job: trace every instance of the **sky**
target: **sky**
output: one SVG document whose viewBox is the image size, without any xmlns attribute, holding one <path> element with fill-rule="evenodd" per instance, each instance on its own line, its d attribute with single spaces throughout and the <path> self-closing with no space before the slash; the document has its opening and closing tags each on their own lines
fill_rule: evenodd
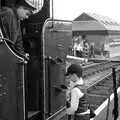
<svg viewBox="0 0 120 120">
<path fill-rule="evenodd" d="M 54 18 L 58 19 L 69 20 L 73 20 L 81 14 L 81 13 L 86 12 L 91 13 L 95 13 L 103 16 L 107 16 L 112 19 L 115 20 L 120 23 L 120 0 L 53 0 L 54 8 Z"/>
</svg>

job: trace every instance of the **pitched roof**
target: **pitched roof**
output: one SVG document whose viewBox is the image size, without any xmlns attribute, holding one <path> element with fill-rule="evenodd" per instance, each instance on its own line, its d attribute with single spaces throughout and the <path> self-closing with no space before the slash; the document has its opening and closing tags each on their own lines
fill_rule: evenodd
<svg viewBox="0 0 120 120">
<path fill-rule="evenodd" d="M 113 20 L 110 18 L 106 16 L 99 15 L 94 13 L 90 14 L 92 13 L 83 13 L 72 21 L 74 22 L 72 23 L 79 23 L 77 24 L 84 23 L 84 24 L 87 23 L 88 24 L 89 22 L 88 28 L 89 26 L 88 30 L 91 28 L 92 31 L 92 29 L 99 30 L 109 30 L 120 31 L 120 24 L 119 24 L 114 20 Z M 91 27 L 96 27 L 94 28 Z M 83 27 L 85 27 L 84 25 Z M 93 25 L 90 25 L 91 24 Z"/>
</svg>

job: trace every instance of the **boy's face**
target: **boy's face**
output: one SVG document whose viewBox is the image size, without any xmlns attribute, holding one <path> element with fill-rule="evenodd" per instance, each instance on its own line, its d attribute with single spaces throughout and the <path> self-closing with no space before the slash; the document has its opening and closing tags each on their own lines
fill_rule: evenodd
<svg viewBox="0 0 120 120">
<path fill-rule="evenodd" d="M 76 78 L 75 79 L 74 75 L 75 74 L 66 76 L 67 87 L 68 86 L 70 88 L 74 86 Z"/>
<path fill-rule="evenodd" d="M 32 14 L 32 10 L 31 10 L 28 8 L 21 6 L 17 9 L 17 12 L 20 20 L 27 19 L 28 19 L 28 17 Z"/>
</svg>

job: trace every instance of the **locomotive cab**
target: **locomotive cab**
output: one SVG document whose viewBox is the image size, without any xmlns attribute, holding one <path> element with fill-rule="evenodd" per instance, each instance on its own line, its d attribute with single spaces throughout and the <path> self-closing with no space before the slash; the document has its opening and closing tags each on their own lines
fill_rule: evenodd
<svg viewBox="0 0 120 120">
<path fill-rule="evenodd" d="M 37 31 L 41 31 L 34 36 L 26 38 L 25 48 L 26 46 L 26 51 L 29 52 L 30 56 L 30 60 L 28 64 L 28 71 L 27 75 L 28 81 L 28 107 L 29 115 L 35 111 L 40 111 L 38 117 L 40 119 L 46 120 L 53 119 L 66 119 L 65 110 L 66 105 L 65 104 L 66 100 L 65 99 L 65 93 L 62 91 L 61 86 L 66 84 L 65 82 L 64 75 L 66 68 L 66 54 L 70 54 L 70 50 L 69 50 L 72 43 L 71 21 L 67 21 L 57 20 L 47 19 L 44 24 L 42 28 L 43 29 L 40 29 L 41 24 L 37 22 L 37 26 L 39 29 L 35 30 Z M 28 29 L 30 34 L 31 30 L 33 30 L 33 24 L 31 25 L 28 24 L 27 29 Z M 32 47 L 29 49 L 27 44 L 31 45 L 32 43 Z"/>
<path fill-rule="evenodd" d="M 65 93 L 61 90 L 61 85 L 65 85 L 64 75 L 66 68 L 66 56 L 67 54 L 71 55 L 72 37 L 72 22 L 70 21 L 47 19 L 49 16 L 49 1 L 45 0 L 42 10 L 37 14 L 33 15 L 29 20 L 23 21 L 21 25 L 22 27 L 23 41 L 25 52 L 29 54 L 29 57 L 19 54 L 20 53 L 11 46 L 14 46 L 11 39 L 10 41 L 4 30 L 4 26 L 2 23 L 2 19 L 3 13 L 0 13 L 0 53 L 0 107 L 0 119 L 5 120 L 39 120 L 37 119 L 44 120 L 57 120 L 61 119 L 64 120 L 66 119 L 65 110 L 65 104 L 66 100 Z M 1 4 L 7 4 L 14 5 L 15 0 L 11 2 L 6 0 Z"/>
<path fill-rule="evenodd" d="M 8 37 L 7 39 L 3 28 L 2 21 L 1 25 L 0 59 L 0 63 L 1 67 L 0 72 L 1 77 L 0 82 L 1 95 L 0 98 L 0 103 L 2 106 L 0 109 L 0 118 L 4 120 L 4 119 L 9 120 L 25 120 L 30 119 L 28 120 L 36 119 L 34 120 L 42 119 L 40 120 L 59 119 L 66 119 L 65 112 L 65 93 L 62 92 L 61 85 L 66 85 L 64 78 L 66 59 L 66 55 L 70 53 L 70 48 L 72 41 L 71 21 L 54 20 L 48 19 L 41 28 L 41 23 L 29 24 L 26 26 L 26 34 L 23 36 L 25 52 L 29 54 L 29 60 L 24 56 L 20 56 L 17 51 L 14 51 L 11 46 L 13 46 Z M 33 34 L 29 30 L 33 31 L 34 25 L 37 26 L 36 32 Z"/>
</svg>

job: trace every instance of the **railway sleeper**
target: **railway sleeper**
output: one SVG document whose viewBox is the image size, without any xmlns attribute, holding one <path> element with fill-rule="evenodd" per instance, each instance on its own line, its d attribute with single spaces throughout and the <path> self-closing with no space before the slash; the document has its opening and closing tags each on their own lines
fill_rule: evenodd
<svg viewBox="0 0 120 120">
<path fill-rule="evenodd" d="M 99 86 L 107 87 L 112 88 L 113 86 L 113 84 L 106 84 L 102 85 L 104 84 L 99 84 Z"/>
<path fill-rule="evenodd" d="M 106 100 L 108 96 L 104 97 L 90 97 L 89 95 L 88 99 L 88 103 L 93 103 L 97 104 L 101 103 Z"/>
<path fill-rule="evenodd" d="M 102 103 L 102 101 L 98 103 L 96 102 L 88 102 L 89 106 L 92 108 L 94 109 L 92 110 L 96 110 Z"/>
<path fill-rule="evenodd" d="M 97 89 L 104 89 L 109 90 L 111 88 L 109 86 L 97 85 L 92 88 L 99 90 Z"/>
<path fill-rule="evenodd" d="M 106 82 L 104 83 L 98 83 L 98 86 L 111 87 L 113 86 L 113 83 L 111 82 Z"/>
<path fill-rule="evenodd" d="M 102 100 L 106 98 L 106 95 L 96 94 L 88 94 L 88 97 L 87 98 L 96 100 L 97 99 Z"/>
<path fill-rule="evenodd" d="M 89 75 L 88 76 L 92 74 L 94 74 L 98 72 L 99 74 L 99 72 L 103 72 L 103 71 L 111 69 L 113 66 L 116 66 L 116 64 L 110 63 L 106 64 L 101 65 L 103 64 L 100 65 L 97 65 L 87 69 L 84 69 L 85 74 L 83 75 L 85 76 Z"/>
<path fill-rule="evenodd" d="M 94 105 L 98 107 L 106 100 L 102 101 L 97 101 L 93 100 L 95 101 L 88 101 L 89 106 L 90 105 Z"/>
<path fill-rule="evenodd" d="M 94 98 L 89 97 L 88 99 L 88 103 L 92 104 L 90 103 L 94 104 L 93 103 L 97 104 L 101 104 L 102 102 L 106 100 L 106 98 L 105 97 L 101 99 L 100 100 L 100 96 L 99 98 L 94 97 Z"/>
<path fill-rule="evenodd" d="M 102 85 L 106 87 L 109 86 L 110 88 L 113 87 L 113 83 L 111 82 L 112 83 L 108 82 L 110 83 L 105 83 Z M 118 83 L 117 84 L 118 86 Z"/>
<path fill-rule="evenodd" d="M 100 97 L 102 99 L 107 97 L 105 95 L 93 94 L 88 94 L 88 98 L 91 97 L 95 97 L 93 98 L 98 97 L 96 98 Z"/>
<path fill-rule="evenodd" d="M 99 89 L 106 89 L 107 90 L 111 87 L 102 85 L 96 84 L 98 85 L 96 85 L 90 88 L 92 89 L 90 90 L 94 89 L 98 90 Z"/>
<path fill-rule="evenodd" d="M 114 85 L 111 83 L 104 83 L 103 86 L 107 86 L 112 87 Z"/>
<path fill-rule="evenodd" d="M 108 86 L 96 86 L 98 87 L 88 89 L 89 94 L 91 91 L 102 91 L 100 90 L 108 91 L 112 88 Z"/>
<path fill-rule="evenodd" d="M 91 94 L 93 94 L 104 95 L 108 95 L 107 96 L 111 93 L 108 91 L 104 90 L 100 90 L 98 91 L 94 90 L 89 92 Z"/>
<path fill-rule="evenodd" d="M 100 105 L 93 104 L 89 104 L 90 107 L 94 110 L 96 110 L 99 106 Z"/>
</svg>

